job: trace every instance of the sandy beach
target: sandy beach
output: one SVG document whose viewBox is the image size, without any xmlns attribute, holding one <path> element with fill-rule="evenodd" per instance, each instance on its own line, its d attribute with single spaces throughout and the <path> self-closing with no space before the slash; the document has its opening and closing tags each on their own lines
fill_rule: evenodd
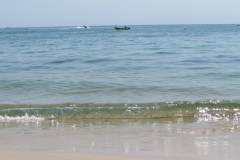
<svg viewBox="0 0 240 160">
<path fill-rule="evenodd" d="M 2 151 L 4 150 L 0 151 L 1 159 L 8 160 L 33 160 L 31 159 L 38 160 L 44 160 L 42 159 L 51 160 L 80 160 L 78 159 L 85 160 L 131 160 L 141 160 L 148 159 L 153 160 L 157 159 L 166 160 L 176 160 L 174 159 L 183 160 L 193 160 L 192 158 L 182 157 L 150 157 L 152 156 L 148 157 L 129 156 L 125 155 L 126 156 L 120 155 L 107 155 L 103 154 L 85 153 L 62 153 L 36 152 L 31 152 L 11 151 Z"/>
<path fill-rule="evenodd" d="M 29 160 L 33 159 L 38 160 L 48 159 L 55 160 L 80 160 L 78 159 L 85 160 L 97 160 L 95 159 L 102 160 L 120 160 L 141 159 L 139 158 L 131 158 L 121 157 L 102 155 L 89 154 L 79 153 L 52 153 L 34 152 L 28 152 L 10 151 L 0 151 L 1 158 L 5 159 L 6 160 L 17 160 L 15 159 L 22 160 Z"/>
</svg>

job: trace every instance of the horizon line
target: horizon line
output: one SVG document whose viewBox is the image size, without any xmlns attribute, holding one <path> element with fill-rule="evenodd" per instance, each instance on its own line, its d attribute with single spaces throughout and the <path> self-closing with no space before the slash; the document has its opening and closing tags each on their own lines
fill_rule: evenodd
<svg viewBox="0 0 240 160">
<path fill-rule="evenodd" d="M 175 23 L 177 24 L 128 24 L 130 25 L 123 24 L 115 25 L 117 24 L 113 25 L 112 24 L 100 25 L 86 25 L 89 26 L 97 27 L 104 26 L 143 26 L 158 25 L 240 25 L 240 23 L 211 23 L 213 24 L 209 23 L 194 23 L 190 24 L 192 23 L 183 24 L 185 23 L 179 24 Z M 72 27 L 85 26 L 83 25 L 55 25 L 53 26 L 26 26 L 10 27 L 8 26 L 4 27 L 0 27 L 1 29 L 12 28 L 42 28 L 47 27 L 45 28 L 50 27 Z"/>
</svg>

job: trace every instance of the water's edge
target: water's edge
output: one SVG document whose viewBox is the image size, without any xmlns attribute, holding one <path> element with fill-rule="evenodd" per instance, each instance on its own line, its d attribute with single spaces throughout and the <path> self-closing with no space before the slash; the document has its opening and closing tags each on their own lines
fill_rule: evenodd
<svg viewBox="0 0 240 160">
<path fill-rule="evenodd" d="M 81 103 L 74 103 L 52 104 L 33 104 L 29 105 L 25 104 L 0 104 L 0 120 L 25 120 L 30 118 L 35 119 L 69 119 L 73 120 L 82 119 L 146 119 L 167 118 L 188 117 L 192 118 L 215 119 L 234 119 L 234 116 L 239 116 L 240 102 L 224 101 L 210 101 L 208 102 L 172 102 L 150 103 L 113 103 L 109 104 Z"/>
</svg>

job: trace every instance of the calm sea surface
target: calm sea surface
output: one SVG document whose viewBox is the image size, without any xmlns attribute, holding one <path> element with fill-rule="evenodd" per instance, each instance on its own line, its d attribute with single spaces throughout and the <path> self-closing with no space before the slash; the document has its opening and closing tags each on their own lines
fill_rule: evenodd
<svg viewBox="0 0 240 160">
<path fill-rule="evenodd" d="M 128 155 L 151 155 L 157 160 L 158 156 L 213 159 L 238 159 L 240 152 L 240 126 L 239 122 L 240 114 L 240 68 L 240 25 L 152 25 L 140 26 L 136 25 L 125 31 L 116 31 L 113 26 L 89 26 L 91 28 L 73 27 L 16 28 L 0 29 L 0 149 L 69 152 L 114 153 Z"/>
<path fill-rule="evenodd" d="M 155 25 L 151 26 L 129 26 L 132 28 L 127 31 L 117 31 L 111 26 L 91 27 L 87 29 L 74 27 L 34 28 L 22 28 L 0 29 L 0 103 L 41 104 L 47 104 L 71 102 L 82 103 L 92 103 L 153 102 L 180 101 L 194 101 L 215 99 L 226 100 L 239 100 L 240 86 L 240 72 L 239 68 L 240 60 L 240 27 L 236 25 Z"/>
</svg>

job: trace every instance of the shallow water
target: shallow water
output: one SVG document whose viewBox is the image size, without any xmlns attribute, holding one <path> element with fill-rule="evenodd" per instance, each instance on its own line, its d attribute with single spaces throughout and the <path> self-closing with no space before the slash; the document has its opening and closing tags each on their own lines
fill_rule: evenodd
<svg viewBox="0 0 240 160">
<path fill-rule="evenodd" d="M 54 152 L 78 152 L 101 153 L 127 155 L 131 156 L 138 155 L 154 157 L 166 157 L 171 156 L 207 159 L 238 159 L 240 152 L 240 137 L 238 120 L 198 120 L 190 118 L 168 118 L 164 119 L 94 119 L 72 121 L 62 120 L 63 121 L 51 120 L 28 122 L 0 122 L 1 136 L 0 140 L 1 142 L 0 149 L 7 150 L 35 151 Z"/>
<path fill-rule="evenodd" d="M 161 157 L 180 157 L 206 159 L 238 159 L 240 152 L 240 128 L 239 121 L 240 115 L 239 108 L 239 103 L 222 101 L 213 101 L 209 102 L 184 102 L 145 104 L 70 104 L 40 105 L 27 106 L 21 105 L 2 105 L 0 120 L 0 150 L 7 150 L 35 151 L 54 152 L 86 152 L 93 153 L 114 154 L 130 156 L 145 156 L 154 158 Z"/>
</svg>

